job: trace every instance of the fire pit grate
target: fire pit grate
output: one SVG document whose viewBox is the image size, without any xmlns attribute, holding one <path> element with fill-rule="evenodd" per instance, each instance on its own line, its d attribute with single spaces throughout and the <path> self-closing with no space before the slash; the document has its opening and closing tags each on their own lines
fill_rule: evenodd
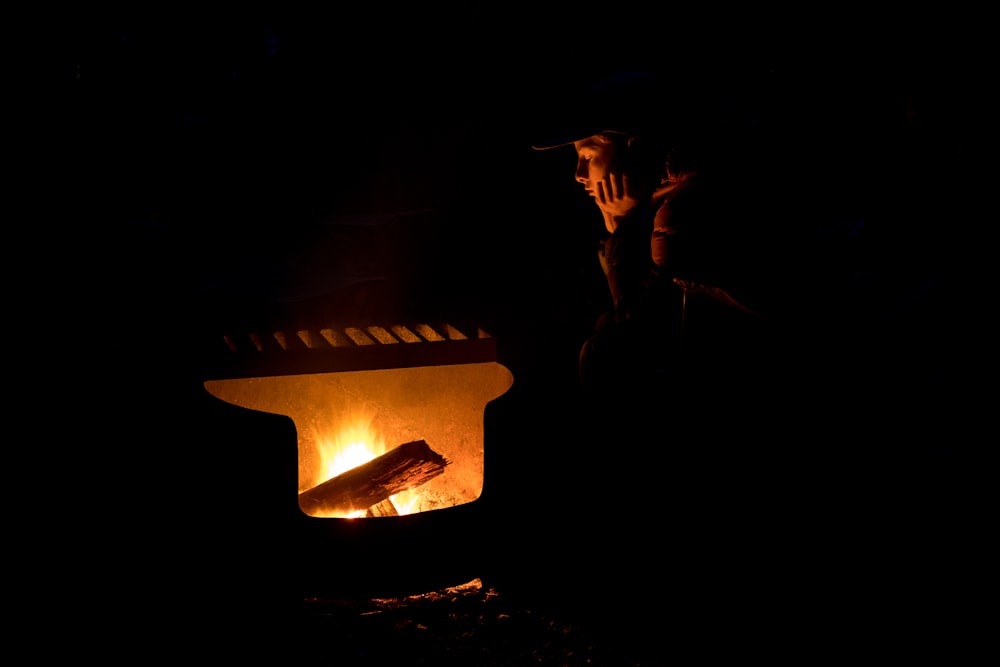
<svg viewBox="0 0 1000 667">
<path fill-rule="evenodd" d="M 302 328 L 270 329 L 221 334 L 211 354 L 205 369 L 207 379 L 236 378 L 446 365 L 495 361 L 497 349 L 494 337 L 477 324 L 442 322 L 416 322 L 351 326 L 329 326 Z"/>
</svg>

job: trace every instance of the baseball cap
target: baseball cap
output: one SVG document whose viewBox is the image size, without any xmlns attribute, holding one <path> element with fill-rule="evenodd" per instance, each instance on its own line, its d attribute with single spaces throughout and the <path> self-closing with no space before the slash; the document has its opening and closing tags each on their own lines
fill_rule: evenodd
<svg viewBox="0 0 1000 667">
<path fill-rule="evenodd" d="M 655 131 L 663 131 L 669 124 L 669 110 L 664 108 L 664 100 L 657 75 L 644 71 L 623 71 L 574 88 L 564 89 L 560 97 L 547 105 L 532 145 L 534 150 L 545 150 L 570 145 L 579 140 L 601 133 L 615 133 L 644 136 Z"/>
</svg>

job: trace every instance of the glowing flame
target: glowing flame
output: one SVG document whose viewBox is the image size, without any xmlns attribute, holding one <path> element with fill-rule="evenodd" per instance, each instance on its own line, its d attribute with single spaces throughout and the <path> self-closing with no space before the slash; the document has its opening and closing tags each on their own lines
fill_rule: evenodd
<svg viewBox="0 0 1000 667">
<path fill-rule="evenodd" d="M 384 453 L 386 449 L 385 443 L 372 426 L 370 417 L 359 416 L 346 421 L 338 434 L 317 436 L 316 441 L 320 461 L 311 486 L 314 486 L 367 462 Z"/>
<path fill-rule="evenodd" d="M 334 477 L 368 462 L 387 451 L 385 440 L 373 428 L 370 417 L 358 416 L 350 420 L 334 435 L 317 435 L 315 439 L 319 456 L 319 464 L 308 488 L 318 485 Z M 394 495 L 389 498 L 399 515 L 421 512 L 420 494 L 415 490 L 409 490 Z M 366 516 L 367 510 L 360 510 L 344 515 L 329 515 L 341 518 L 357 518 Z"/>
<path fill-rule="evenodd" d="M 329 445 L 322 448 L 324 452 L 322 456 L 323 460 L 321 468 L 325 470 L 324 480 L 329 479 L 346 471 L 370 461 L 377 456 L 372 450 L 371 446 L 366 441 L 352 441 L 347 444 L 339 451 L 335 451 L 331 454 L 327 450 L 331 449 Z"/>
</svg>

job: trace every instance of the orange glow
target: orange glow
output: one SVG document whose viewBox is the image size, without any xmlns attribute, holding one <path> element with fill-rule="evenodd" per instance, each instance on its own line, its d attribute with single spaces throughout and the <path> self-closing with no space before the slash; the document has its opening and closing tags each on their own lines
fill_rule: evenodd
<svg viewBox="0 0 1000 667">
<path fill-rule="evenodd" d="M 337 495 L 336 511 L 346 512 L 358 495 L 377 504 L 349 514 L 321 514 L 316 505 L 299 506 L 306 515 L 322 518 L 376 518 L 449 508 L 476 500 L 483 491 L 484 465 L 483 413 L 487 404 L 508 390 L 514 379 L 506 368 L 494 362 L 226 379 L 205 381 L 205 388 L 216 398 L 248 409 L 290 416 L 296 425 L 298 468 L 297 488 L 300 496 L 383 455 L 391 456 L 400 446 L 420 441 L 447 464 L 428 475 L 424 461 L 408 462 L 404 472 L 375 468 L 375 476 L 368 478 L 346 478 L 334 483 L 331 491 Z M 274 457 L 296 454 L 294 450 L 283 450 L 275 443 Z M 390 489 L 397 492 L 386 498 L 383 494 Z M 400 462 L 391 459 L 389 467 Z M 388 478 L 390 486 L 381 486 Z"/>
<path fill-rule="evenodd" d="M 300 470 L 300 481 L 311 476 L 311 482 L 299 488 L 300 493 L 372 460 L 387 450 L 385 439 L 379 436 L 372 425 L 372 417 L 358 416 L 341 428 L 340 432 L 331 437 L 322 435 L 315 436 L 320 461 L 316 475 L 307 475 L 306 471 Z M 417 512 L 422 505 L 419 490 L 415 489 L 390 496 L 389 500 L 393 505 L 400 516 Z M 360 518 L 366 516 L 366 511 L 359 510 L 348 513 L 317 513 L 313 515 L 323 518 Z"/>
<path fill-rule="evenodd" d="M 343 425 L 340 432 L 332 436 L 317 434 L 315 438 L 320 462 L 316 469 L 316 473 L 304 488 L 299 488 L 300 492 L 307 490 L 346 471 L 368 462 L 386 451 L 385 442 L 374 432 L 370 418 L 359 417 Z"/>
</svg>

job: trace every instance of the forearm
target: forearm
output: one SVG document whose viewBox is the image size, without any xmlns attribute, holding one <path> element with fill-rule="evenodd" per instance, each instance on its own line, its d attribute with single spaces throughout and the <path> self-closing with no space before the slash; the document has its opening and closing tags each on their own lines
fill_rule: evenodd
<svg viewBox="0 0 1000 667">
<path fill-rule="evenodd" d="M 649 250 L 649 226 L 641 220 L 633 219 L 619 226 L 605 241 L 601 249 L 601 262 L 605 272 L 616 315 L 619 319 L 630 317 L 633 310 L 639 307 L 644 302 L 643 295 L 649 288 L 652 267 Z"/>
</svg>

